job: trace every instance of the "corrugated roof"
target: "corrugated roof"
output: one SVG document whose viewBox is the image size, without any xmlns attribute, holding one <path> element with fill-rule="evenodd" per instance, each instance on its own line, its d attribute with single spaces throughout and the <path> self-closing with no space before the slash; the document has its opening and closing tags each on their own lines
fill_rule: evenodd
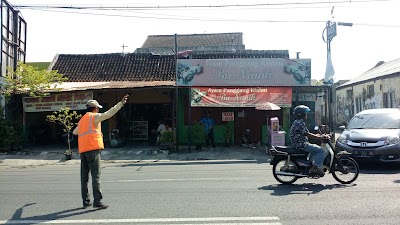
<svg viewBox="0 0 400 225">
<path fill-rule="evenodd" d="M 362 74 L 338 87 L 338 88 L 342 88 L 351 85 L 358 83 L 361 83 L 365 81 L 378 79 L 378 78 L 389 75 L 393 74 L 398 73 L 400 72 L 400 58 L 395 60 L 387 62 L 384 63 L 380 62 L 373 68 L 367 71 Z"/>
<path fill-rule="evenodd" d="M 235 58 L 289 58 L 289 54 L 288 50 L 240 50 L 236 51 L 195 51 L 191 54 L 191 58 L 194 59 L 214 59 Z"/>
<path fill-rule="evenodd" d="M 54 92 L 63 91 L 63 92 L 72 91 L 95 90 L 106 89 L 124 89 L 131 88 L 154 87 L 174 87 L 175 85 L 175 81 L 144 81 L 140 82 L 136 81 L 112 81 L 110 82 L 65 82 L 60 85 L 55 86 L 59 89 Z"/>
<path fill-rule="evenodd" d="M 243 33 L 213 33 L 209 34 L 181 34 L 177 35 L 177 40 L 178 46 L 184 47 L 207 46 L 226 46 L 243 45 Z M 175 35 L 149 35 L 143 44 L 142 48 L 160 48 L 165 47 L 174 48 L 175 44 Z"/>
<path fill-rule="evenodd" d="M 134 88 L 157 87 L 170 87 L 172 88 L 176 86 L 175 81 L 144 81 L 140 82 L 134 81 L 109 81 L 107 82 L 64 82 L 60 85 L 55 86 L 53 85 L 51 89 L 47 92 L 58 92 L 79 91 L 90 90 L 111 89 L 129 89 Z M 298 87 L 302 88 L 311 88 L 318 87 L 323 88 L 331 87 L 328 85 L 307 85 Z M 290 85 L 259 85 L 259 87 L 293 87 Z M 55 87 L 58 90 L 54 90 Z"/>
</svg>

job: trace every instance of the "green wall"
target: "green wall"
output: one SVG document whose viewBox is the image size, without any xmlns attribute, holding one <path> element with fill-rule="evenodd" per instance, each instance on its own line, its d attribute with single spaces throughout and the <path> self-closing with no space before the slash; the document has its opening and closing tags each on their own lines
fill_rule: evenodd
<svg viewBox="0 0 400 225">
<path fill-rule="evenodd" d="M 179 144 L 188 144 L 188 137 L 189 131 L 188 133 L 189 126 L 184 124 L 184 101 L 187 101 L 187 98 L 184 97 L 188 95 L 189 89 L 181 89 L 179 90 L 178 113 L 178 138 Z M 290 120 L 290 116 L 291 108 L 287 107 L 282 108 L 283 112 L 283 121 L 279 121 L 282 128 L 286 133 L 285 139 L 287 145 L 288 144 L 289 136 L 290 124 L 291 126 Z M 214 130 L 214 135 L 215 141 L 217 145 L 225 145 L 225 135 L 226 125 L 215 125 Z M 269 141 L 268 134 L 268 125 L 262 125 L 261 128 L 262 140 L 262 144 L 264 145 Z M 231 129 L 232 141 L 232 145 L 234 142 L 234 121 L 230 121 L 232 122 L 228 122 L 228 127 L 229 125 Z M 205 139 L 204 142 L 205 145 Z"/>
<path fill-rule="evenodd" d="M 177 119 L 178 123 L 178 138 L 179 144 L 188 144 L 188 137 L 189 131 L 188 133 L 189 126 L 184 124 L 184 102 L 188 99 L 184 97 L 187 96 L 189 91 L 188 89 L 180 89 L 179 91 L 178 108 L 178 115 Z M 214 128 L 214 135 L 215 143 L 218 145 L 225 144 L 225 137 L 226 125 L 215 125 Z M 234 143 L 234 122 L 232 121 L 233 122 L 228 122 L 228 126 L 230 126 L 231 130 L 232 139 L 232 143 Z M 205 145 L 205 141 L 204 139 L 204 143 Z"/>
</svg>

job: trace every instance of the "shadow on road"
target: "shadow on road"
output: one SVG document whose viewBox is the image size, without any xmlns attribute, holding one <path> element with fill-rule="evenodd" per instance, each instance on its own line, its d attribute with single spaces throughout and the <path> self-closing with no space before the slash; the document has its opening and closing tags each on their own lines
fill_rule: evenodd
<svg viewBox="0 0 400 225">
<path fill-rule="evenodd" d="M 360 167 L 360 173 L 365 174 L 395 174 L 400 173 L 400 163 L 376 163 L 366 162 L 358 162 L 358 163 Z"/>
<path fill-rule="evenodd" d="M 286 185 L 281 184 L 277 185 L 274 185 L 264 186 L 257 189 L 262 190 L 270 190 L 274 191 L 270 195 L 279 196 L 298 194 L 305 194 L 309 195 L 312 194 L 316 194 L 320 192 L 325 190 L 329 190 L 339 188 L 344 188 L 353 187 L 357 185 L 355 184 L 344 185 L 342 184 L 326 185 L 311 183 L 306 183 L 302 184 L 298 184 Z"/>
<path fill-rule="evenodd" d="M 52 213 L 42 215 L 27 217 L 23 218 L 22 216 L 24 208 L 30 206 L 37 204 L 35 203 L 28 203 L 30 204 L 26 204 L 20 208 L 15 212 L 10 220 L 6 221 L 6 225 L 8 223 L 15 224 L 19 224 L 18 221 L 24 221 L 24 224 L 34 224 L 43 223 L 43 221 L 53 220 L 57 220 L 60 219 L 77 215 L 89 213 L 95 211 L 97 211 L 97 209 L 85 210 L 80 207 L 78 208 L 70 209 Z"/>
</svg>

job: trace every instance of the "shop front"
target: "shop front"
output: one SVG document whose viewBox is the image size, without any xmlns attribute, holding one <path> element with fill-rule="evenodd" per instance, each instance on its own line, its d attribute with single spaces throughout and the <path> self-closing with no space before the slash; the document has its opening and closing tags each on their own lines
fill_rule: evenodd
<svg viewBox="0 0 400 225">
<path fill-rule="evenodd" d="M 74 90 L 67 88 L 62 92 L 52 93 L 48 96 L 41 98 L 23 97 L 23 121 L 26 132 L 31 143 L 35 145 L 62 144 L 63 142 L 62 136 L 64 133 L 62 126 L 52 123 L 46 121 L 46 116 L 51 114 L 61 108 L 68 107 L 82 115 L 86 113 L 86 102 L 91 99 L 96 99 L 103 107 L 100 112 L 104 112 L 115 105 L 127 92 L 130 96 L 128 103 L 113 117 L 102 122 L 102 131 L 105 143 L 109 143 L 113 129 L 119 129 L 119 136 L 129 143 L 139 143 L 147 145 L 155 144 L 158 122 L 162 120 L 167 125 L 171 126 L 172 121 L 173 99 L 171 98 L 173 91 L 171 87 L 125 88 L 117 88 L 92 90 L 87 87 L 78 88 L 75 86 Z M 71 85 L 65 82 L 64 86 Z"/>
<path fill-rule="evenodd" d="M 225 143 L 227 130 L 232 132 L 233 144 L 240 145 L 245 130 L 249 129 L 255 143 L 262 144 L 268 144 L 271 140 L 269 124 L 271 118 L 279 119 L 279 129 L 286 132 L 289 130 L 290 118 L 289 113 L 292 106 L 292 93 L 295 86 L 310 85 L 310 77 L 311 61 L 307 59 L 261 58 L 244 58 L 240 59 L 186 59 L 178 60 L 177 84 L 180 92 L 178 115 L 179 143 L 189 143 L 187 130 L 193 123 L 200 120 L 206 112 L 210 112 L 215 122 L 215 137 L 216 143 L 221 145 Z M 271 102 L 281 108 L 277 110 L 256 110 L 256 107 L 262 106 Z"/>
</svg>

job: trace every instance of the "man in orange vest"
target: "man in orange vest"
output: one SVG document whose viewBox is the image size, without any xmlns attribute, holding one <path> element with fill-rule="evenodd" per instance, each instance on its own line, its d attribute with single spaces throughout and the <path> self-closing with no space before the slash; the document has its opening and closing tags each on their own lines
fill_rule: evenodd
<svg viewBox="0 0 400 225">
<path fill-rule="evenodd" d="M 104 149 L 103 136 L 101 130 L 101 122 L 110 118 L 116 114 L 124 105 L 127 102 L 129 95 L 125 95 L 120 102 L 119 102 L 113 107 L 104 113 L 99 113 L 99 109 L 103 107 L 95 100 L 89 100 L 86 105 L 87 109 L 87 113 L 79 120 L 78 126 L 74 129 L 73 134 L 78 136 L 78 148 L 81 160 L 81 191 L 83 202 L 83 208 L 86 208 L 92 205 L 90 201 L 90 196 L 88 190 L 89 171 L 91 172 L 93 193 L 94 199 L 93 208 L 104 209 L 109 207 L 101 202 L 102 194 L 100 187 L 101 163 L 100 151 Z"/>
</svg>

